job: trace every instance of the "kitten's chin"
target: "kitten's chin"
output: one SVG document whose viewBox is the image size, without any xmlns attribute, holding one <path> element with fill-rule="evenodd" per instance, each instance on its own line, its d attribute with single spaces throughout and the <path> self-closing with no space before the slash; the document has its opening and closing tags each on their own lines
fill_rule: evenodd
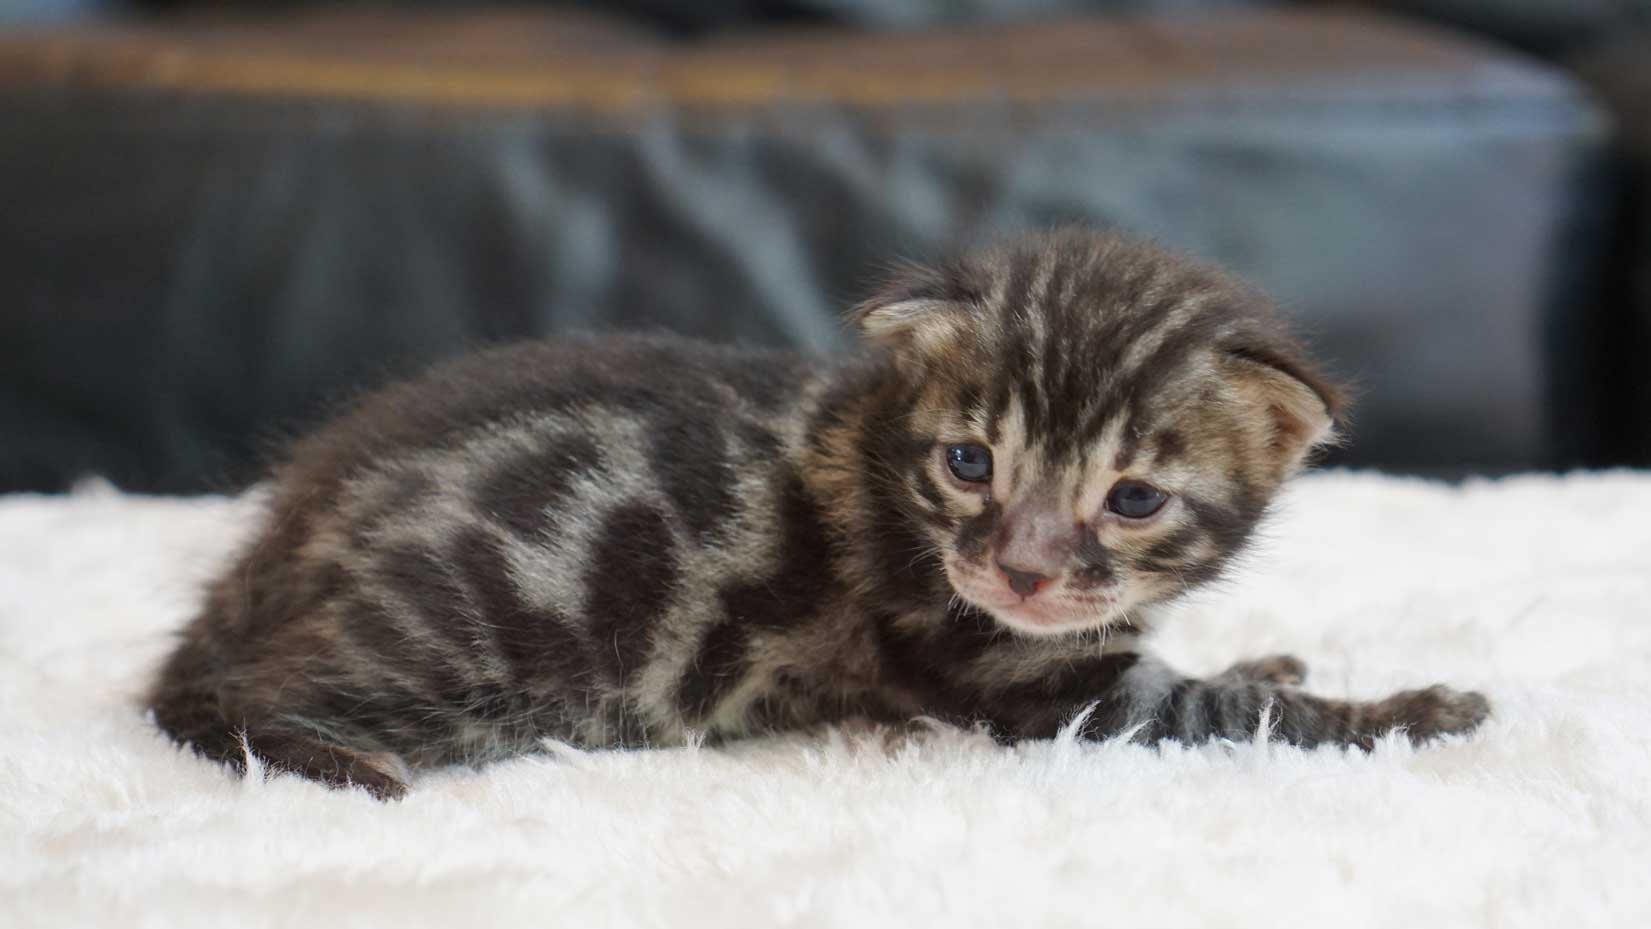
<svg viewBox="0 0 1651 929">
<path fill-rule="evenodd" d="M 1056 603 L 1037 600 L 1009 602 L 997 602 L 981 596 L 975 596 L 954 587 L 964 601 L 993 617 L 998 623 L 1018 634 L 1035 637 L 1051 637 L 1096 630 L 1121 617 L 1122 612 L 1114 608 L 1101 608 L 1089 607 L 1078 609 Z"/>
<path fill-rule="evenodd" d="M 1124 618 L 1124 612 L 1115 595 L 1090 596 L 1087 602 L 1073 602 L 1065 593 L 1022 600 L 1006 591 L 978 582 L 971 572 L 959 569 L 949 562 L 945 566 L 947 578 L 953 591 L 961 600 L 993 617 L 998 623 L 1016 633 L 1032 637 L 1052 637 L 1092 631 Z"/>
<path fill-rule="evenodd" d="M 1107 624 L 1112 617 L 1110 613 L 1091 613 L 1075 614 L 1071 611 L 1043 606 L 1035 602 L 998 607 L 976 604 L 1001 624 L 1016 633 L 1034 637 L 1052 637 L 1096 630 Z"/>
</svg>

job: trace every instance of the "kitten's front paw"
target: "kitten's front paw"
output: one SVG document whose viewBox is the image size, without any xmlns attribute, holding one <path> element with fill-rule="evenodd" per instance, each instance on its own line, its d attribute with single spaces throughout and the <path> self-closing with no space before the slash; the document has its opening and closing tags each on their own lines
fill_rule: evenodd
<svg viewBox="0 0 1651 929">
<path fill-rule="evenodd" d="M 1442 685 L 1436 685 L 1425 689 L 1401 692 L 1378 703 L 1386 730 L 1402 728 L 1413 743 L 1419 744 L 1443 735 L 1468 733 L 1476 728 L 1490 714 L 1490 704 L 1484 696 L 1476 692 L 1458 691 Z"/>
<path fill-rule="evenodd" d="M 1249 661 L 1237 662 L 1224 673 L 1241 680 L 1289 686 L 1300 686 L 1307 677 L 1307 665 L 1292 655 L 1276 654 Z"/>
</svg>

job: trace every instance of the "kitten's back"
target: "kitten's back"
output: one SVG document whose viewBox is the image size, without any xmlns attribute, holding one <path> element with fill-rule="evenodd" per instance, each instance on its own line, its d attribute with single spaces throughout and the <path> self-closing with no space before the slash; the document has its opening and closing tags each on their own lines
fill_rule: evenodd
<svg viewBox="0 0 1651 929">
<path fill-rule="evenodd" d="M 266 742 L 253 751 L 322 757 L 319 779 L 401 782 L 398 765 L 476 760 L 519 752 L 547 736 L 597 744 L 624 744 L 671 736 L 683 724 L 666 710 L 680 683 L 652 668 L 689 664 L 697 634 L 683 618 L 706 610 L 676 595 L 680 589 L 716 592 L 742 579 L 746 565 L 762 564 L 804 427 L 799 399 L 817 384 L 818 363 L 786 353 L 725 349 L 664 336 L 528 344 L 473 355 L 366 398 L 325 429 L 298 443 L 275 473 L 266 525 L 235 566 L 216 583 L 151 697 L 158 723 L 175 737 L 224 762 L 244 763 L 243 730 Z"/>
</svg>

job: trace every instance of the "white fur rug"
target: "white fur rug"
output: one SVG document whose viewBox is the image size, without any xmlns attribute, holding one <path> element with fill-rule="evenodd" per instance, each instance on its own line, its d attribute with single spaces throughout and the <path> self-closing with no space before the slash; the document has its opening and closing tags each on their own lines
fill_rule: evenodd
<svg viewBox="0 0 1651 929">
<path fill-rule="evenodd" d="M 0 497 L 0 925 L 155 926 L 940 926 L 1651 926 L 1651 474 L 1615 473 L 1448 486 L 1340 473 L 1309 478 L 1295 489 L 1241 578 L 1189 607 L 1159 638 L 1161 650 L 1190 671 L 1214 671 L 1241 657 L 1288 650 L 1309 661 L 1314 690 L 1362 697 L 1440 681 L 1489 693 L 1497 715 L 1476 737 L 1417 751 L 1394 739 L 1369 756 L 1242 743 L 1156 750 L 1125 744 L 1042 743 L 1002 749 L 978 734 L 945 730 L 889 740 L 854 731 L 713 749 L 560 755 L 422 777 L 406 801 L 388 805 L 285 777 L 237 779 L 168 745 L 134 701 L 201 583 L 245 532 L 253 511 L 246 501 L 149 499 L 93 490 L 66 498 Z"/>
</svg>

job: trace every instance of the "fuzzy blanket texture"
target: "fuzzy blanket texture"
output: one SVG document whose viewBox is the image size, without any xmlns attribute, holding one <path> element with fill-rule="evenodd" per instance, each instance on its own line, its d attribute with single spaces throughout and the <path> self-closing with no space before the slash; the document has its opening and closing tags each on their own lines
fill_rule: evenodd
<svg viewBox="0 0 1651 929">
<path fill-rule="evenodd" d="M 258 517 L 252 500 L 140 498 L 94 487 L 66 497 L 0 497 L 0 924 L 7 926 L 1187 926 L 1651 926 L 1651 473 L 1537 476 L 1455 485 L 1332 472 L 1303 479 L 1286 496 L 1252 555 L 1231 581 L 1178 608 L 1156 639 L 1159 651 L 1191 672 L 1215 672 L 1238 658 L 1290 651 L 1310 663 L 1309 689 L 1364 698 L 1439 681 L 1488 693 L 1496 715 L 1476 736 L 1418 749 L 1392 737 L 1371 755 L 1243 742 L 1187 747 L 1060 741 L 999 746 L 979 733 L 930 726 L 899 733 L 853 728 L 709 748 L 614 753 L 557 749 L 543 757 L 421 776 L 407 800 L 391 805 L 284 776 L 237 778 L 170 745 L 147 720 L 137 698 L 200 589 Z"/>
</svg>

